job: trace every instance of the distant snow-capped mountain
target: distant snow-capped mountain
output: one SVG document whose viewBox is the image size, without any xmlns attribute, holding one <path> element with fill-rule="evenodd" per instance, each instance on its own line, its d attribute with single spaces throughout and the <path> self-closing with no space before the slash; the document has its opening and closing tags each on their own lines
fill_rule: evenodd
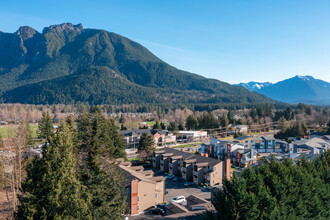
<svg viewBox="0 0 330 220">
<path fill-rule="evenodd" d="M 330 105 L 330 83 L 322 80 L 316 79 L 311 76 L 301 76 L 297 75 L 297 76 L 275 83 L 262 83 L 256 82 L 242 83 L 238 84 L 250 90 L 251 91 L 255 91 L 276 100 L 291 103 L 298 103 L 300 102 L 308 104 L 325 105 Z"/>
<path fill-rule="evenodd" d="M 242 87 L 246 88 L 251 91 L 257 91 L 261 89 L 269 86 L 273 84 L 270 82 L 258 82 L 250 81 L 252 82 L 244 83 L 240 83 L 236 85 L 244 86 Z"/>
</svg>

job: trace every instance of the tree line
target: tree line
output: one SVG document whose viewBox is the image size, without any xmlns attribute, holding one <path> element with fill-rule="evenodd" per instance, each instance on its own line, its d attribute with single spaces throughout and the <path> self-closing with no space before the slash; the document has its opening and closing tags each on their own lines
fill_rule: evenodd
<svg viewBox="0 0 330 220">
<path fill-rule="evenodd" d="M 330 152 L 328 151 L 320 157 L 311 162 L 305 159 L 294 162 L 287 158 L 283 162 L 279 162 L 273 157 L 268 161 L 261 165 L 255 168 L 249 167 L 239 174 L 234 173 L 233 178 L 229 181 L 225 179 L 223 185 L 223 189 L 215 193 L 212 202 L 216 210 L 216 213 L 208 213 L 207 219 L 215 219 L 234 220 L 245 219 L 330 219 L 330 181 L 329 177 L 330 169 Z"/>
<path fill-rule="evenodd" d="M 19 199 L 14 200 L 16 207 L 14 210 L 16 219 L 122 219 L 123 215 L 127 213 L 125 182 L 123 175 L 114 164 L 115 158 L 126 158 L 125 145 L 122 138 L 119 134 L 113 121 L 105 118 L 100 109 L 96 107 L 87 112 L 83 112 L 76 122 L 70 117 L 62 121 L 57 131 L 54 131 L 52 120 L 48 113 L 44 113 L 39 123 L 38 135 L 45 139 L 42 149 L 42 157 L 31 157 L 31 159 L 26 165 L 26 169 L 22 167 L 25 173 L 24 177 L 18 186 L 14 188 Z"/>
</svg>

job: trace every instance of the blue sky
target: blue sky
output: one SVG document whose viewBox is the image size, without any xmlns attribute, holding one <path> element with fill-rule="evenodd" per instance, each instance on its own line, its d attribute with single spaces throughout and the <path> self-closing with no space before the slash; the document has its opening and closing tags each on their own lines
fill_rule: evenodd
<svg viewBox="0 0 330 220">
<path fill-rule="evenodd" d="M 85 28 L 94 28 L 103 29 L 120 34 L 140 43 L 166 62 L 178 68 L 202 75 L 209 78 L 213 78 L 232 83 L 255 81 L 267 81 L 276 82 L 297 75 L 311 75 L 317 78 L 330 82 L 330 1 L 314 0 L 235 0 L 231 1 L 209 0 L 205 1 L 186 0 L 122 0 L 118 1 L 104 0 L 81 0 L 77 1 L 69 0 L 20 0 L 0 1 L 0 30 L 6 32 L 15 32 L 19 26 L 28 25 L 40 31 L 46 26 L 65 22 L 82 23 Z"/>
</svg>

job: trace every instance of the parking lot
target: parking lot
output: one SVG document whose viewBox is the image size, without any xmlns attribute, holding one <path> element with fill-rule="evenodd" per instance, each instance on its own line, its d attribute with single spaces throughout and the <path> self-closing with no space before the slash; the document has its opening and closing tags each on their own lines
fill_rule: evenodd
<svg viewBox="0 0 330 220">
<path fill-rule="evenodd" d="M 207 200 L 210 201 L 211 197 L 211 192 L 207 191 L 208 192 L 203 192 L 198 186 L 194 185 L 190 187 L 185 187 L 184 185 L 184 181 L 182 180 L 175 182 L 171 179 L 166 179 L 165 186 L 166 184 L 166 191 L 169 193 L 165 195 L 165 201 L 170 202 L 172 198 L 176 197 L 177 196 L 184 196 L 185 198 L 191 195 L 195 195 Z M 186 205 L 185 203 L 182 205 Z"/>
<path fill-rule="evenodd" d="M 211 197 L 211 192 L 209 191 L 206 192 L 202 191 L 202 189 L 195 185 L 189 187 L 185 187 L 184 185 L 184 181 L 182 180 L 174 182 L 173 179 L 167 178 L 165 181 L 165 188 L 167 192 L 165 196 L 164 201 L 169 202 L 175 197 L 178 196 L 183 196 L 186 198 L 191 195 L 195 195 L 207 200 L 210 201 Z M 155 215 L 145 214 L 139 214 L 141 215 L 134 216 L 130 216 L 129 219 L 141 220 L 144 219 L 165 219 L 166 217 L 159 216 Z M 187 206 L 186 202 L 185 201 L 182 205 Z M 165 174 L 162 176 L 166 176 Z"/>
</svg>

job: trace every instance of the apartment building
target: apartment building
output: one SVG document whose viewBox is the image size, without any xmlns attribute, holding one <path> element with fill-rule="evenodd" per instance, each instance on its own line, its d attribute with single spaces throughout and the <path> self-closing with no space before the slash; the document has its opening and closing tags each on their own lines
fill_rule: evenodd
<svg viewBox="0 0 330 220">
<path fill-rule="evenodd" d="M 152 170 L 145 171 L 142 166 L 136 166 L 132 167 L 130 162 L 124 162 L 122 161 L 118 163 L 118 167 L 120 168 L 124 175 L 126 181 L 127 199 L 128 206 L 131 215 L 138 214 L 151 207 L 164 202 L 165 188 L 165 180 L 162 176 L 154 177 Z"/>
<path fill-rule="evenodd" d="M 189 141 L 204 141 L 207 137 L 207 132 L 205 131 L 179 131 L 178 135 L 178 139 Z"/>
<path fill-rule="evenodd" d="M 201 183 L 206 183 L 212 186 L 216 184 L 221 184 L 224 176 L 224 165 L 223 161 L 206 156 L 195 154 L 188 153 L 183 151 L 176 150 L 171 148 L 165 148 L 159 151 L 155 151 L 153 157 L 153 164 L 154 168 L 159 169 L 174 175 L 180 177 L 186 181 L 193 182 L 198 185 Z"/>
<path fill-rule="evenodd" d="M 133 149 L 137 148 L 139 143 L 140 137 L 143 133 L 147 133 L 148 134 L 153 135 L 156 147 L 157 146 L 168 146 L 172 145 L 176 143 L 176 137 L 173 133 L 173 132 L 166 130 L 159 130 L 153 129 L 155 130 L 143 129 L 137 129 L 133 130 L 122 130 L 118 132 L 123 135 L 123 138 L 125 143 L 127 147 L 127 149 Z"/>
</svg>

